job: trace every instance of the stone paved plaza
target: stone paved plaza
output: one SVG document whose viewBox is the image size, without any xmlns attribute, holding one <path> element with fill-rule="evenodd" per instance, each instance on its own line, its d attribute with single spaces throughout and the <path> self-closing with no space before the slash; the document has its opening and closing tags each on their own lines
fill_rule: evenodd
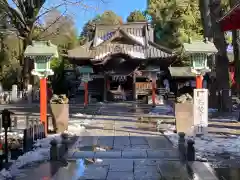
<svg viewBox="0 0 240 180">
<path fill-rule="evenodd" d="M 97 116 L 92 119 L 90 124 L 86 125 L 86 129 L 81 135 L 66 155 L 67 163 L 62 167 L 51 162 L 43 164 L 34 170 L 29 170 L 27 173 L 29 177 L 33 176 L 39 179 L 47 178 L 57 180 L 136 180 L 186 180 L 194 179 L 193 175 L 198 177 L 198 179 L 211 180 L 216 180 L 217 178 L 207 168 L 203 163 L 195 162 L 191 164 L 191 169 L 188 168 L 185 163 L 180 162 L 177 148 L 174 148 L 167 138 L 156 130 L 156 124 L 154 123 L 140 122 L 137 117 L 130 116 L 123 112 L 128 108 L 121 109 L 120 107 L 117 109 L 109 106 L 105 107 L 104 111 L 118 112 L 117 116 Z M 25 178 L 16 178 L 22 180 Z"/>
<path fill-rule="evenodd" d="M 178 150 L 172 146 L 172 145 L 166 137 L 159 132 L 156 131 L 156 124 L 152 123 L 140 122 L 135 118 L 126 117 L 123 110 L 115 109 L 118 113 L 118 119 L 106 118 L 94 118 L 90 125 L 86 126 L 86 130 L 68 153 L 67 156 L 69 164 L 67 168 L 62 168 L 55 174 L 54 179 L 71 179 L 74 173 L 76 179 L 82 180 L 86 179 L 99 180 L 158 180 L 163 179 L 170 180 L 174 179 L 181 180 L 193 179 L 192 175 L 186 165 L 180 162 L 179 157 Z M 200 174 L 204 175 L 204 179 L 213 180 L 218 179 L 201 163 L 196 162 L 191 166 L 195 169 L 195 173 L 201 169 Z M 109 107 L 108 111 L 114 111 L 114 107 Z"/>
</svg>

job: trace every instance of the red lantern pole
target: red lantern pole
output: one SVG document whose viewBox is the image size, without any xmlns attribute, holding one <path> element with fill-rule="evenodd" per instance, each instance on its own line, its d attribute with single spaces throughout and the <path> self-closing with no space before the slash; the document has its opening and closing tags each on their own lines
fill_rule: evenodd
<svg viewBox="0 0 240 180">
<path fill-rule="evenodd" d="M 201 75 L 197 75 L 196 78 L 196 89 L 202 89 L 203 87 L 203 76 Z"/>
<path fill-rule="evenodd" d="M 152 78 L 152 103 L 154 107 L 156 104 L 155 99 L 156 101 L 156 95 L 155 91 L 156 85 L 156 79 L 154 78 Z"/>
<path fill-rule="evenodd" d="M 45 135 L 47 135 L 47 78 L 43 77 L 44 78 L 40 78 L 40 120 L 42 124 L 44 124 Z"/>
<path fill-rule="evenodd" d="M 88 104 L 88 82 L 84 82 L 84 106 L 87 106 Z"/>
</svg>

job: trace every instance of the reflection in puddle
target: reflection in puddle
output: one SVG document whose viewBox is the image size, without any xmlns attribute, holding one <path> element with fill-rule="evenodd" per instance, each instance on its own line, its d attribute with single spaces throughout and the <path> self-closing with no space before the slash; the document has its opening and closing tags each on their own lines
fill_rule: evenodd
<svg viewBox="0 0 240 180">
<path fill-rule="evenodd" d="M 220 180 L 239 180 L 240 178 L 240 168 L 216 168 L 214 169 L 216 173 L 216 174 L 219 179 Z"/>
<path fill-rule="evenodd" d="M 68 165 L 67 166 L 60 169 L 59 170 L 56 175 L 55 175 L 53 179 L 56 180 L 62 179 L 63 180 L 79 180 L 79 178 L 83 176 L 86 168 L 89 165 L 94 163 L 96 161 L 93 159 L 89 159 L 85 158 L 87 159 L 80 159 L 72 161 L 68 161 Z"/>
<path fill-rule="evenodd" d="M 85 168 L 85 163 L 83 162 L 86 162 L 82 159 L 78 159 L 80 160 L 76 160 L 76 169 L 74 174 L 75 174 L 72 180 L 77 180 L 82 176 L 83 176 Z"/>
</svg>

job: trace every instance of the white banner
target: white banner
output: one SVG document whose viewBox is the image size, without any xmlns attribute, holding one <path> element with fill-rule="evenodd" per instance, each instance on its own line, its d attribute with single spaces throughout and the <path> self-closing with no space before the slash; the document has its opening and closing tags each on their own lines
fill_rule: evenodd
<svg viewBox="0 0 240 180">
<path fill-rule="evenodd" d="M 208 121 L 208 89 L 194 89 L 194 109 L 193 107 L 194 114 L 194 125 L 195 133 L 198 134 L 203 134 L 207 133 Z"/>
</svg>

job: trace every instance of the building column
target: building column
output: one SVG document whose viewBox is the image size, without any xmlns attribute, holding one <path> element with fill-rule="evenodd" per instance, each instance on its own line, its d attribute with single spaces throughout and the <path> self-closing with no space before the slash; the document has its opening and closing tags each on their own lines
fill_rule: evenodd
<svg viewBox="0 0 240 180">
<path fill-rule="evenodd" d="M 133 79 L 132 86 L 132 91 L 133 101 L 136 101 L 137 100 L 136 87 L 136 74 L 137 73 L 133 72 L 133 77 L 132 75 Z"/>
</svg>

